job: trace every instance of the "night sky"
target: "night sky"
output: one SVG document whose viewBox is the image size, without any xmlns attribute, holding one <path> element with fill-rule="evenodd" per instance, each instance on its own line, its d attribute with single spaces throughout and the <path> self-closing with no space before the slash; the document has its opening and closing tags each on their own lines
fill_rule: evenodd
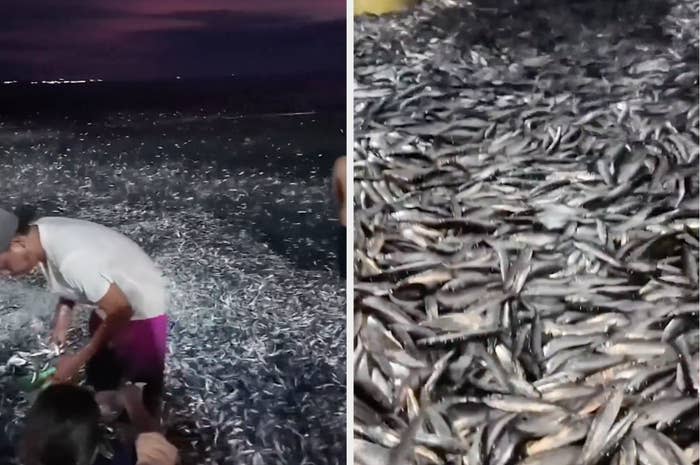
<svg viewBox="0 0 700 465">
<path fill-rule="evenodd" d="M 0 16 L 0 80 L 33 80 L 68 79 L 141 80 L 181 78 L 214 78 L 234 75 L 242 77 L 323 73 L 343 77 L 345 72 L 345 0 L 11 0 L 4 2 Z"/>
</svg>

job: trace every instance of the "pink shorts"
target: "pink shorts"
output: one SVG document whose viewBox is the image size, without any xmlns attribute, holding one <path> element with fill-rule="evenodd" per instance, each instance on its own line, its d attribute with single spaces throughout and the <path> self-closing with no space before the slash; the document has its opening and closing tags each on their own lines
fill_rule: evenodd
<svg viewBox="0 0 700 465">
<path fill-rule="evenodd" d="M 164 314 L 153 318 L 130 321 L 127 326 L 114 336 L 108 347 L 118 359 L 123 370 L 123 375 L 130 380 L 136 380 L 140 378 L 154 379 L 162 379 L 165 365 L 165 358 L 167 354 L 168 316 Z M 94 311 L 90 319 L 90 335 L 94 334 L 102 320 Z"/>
</svg>

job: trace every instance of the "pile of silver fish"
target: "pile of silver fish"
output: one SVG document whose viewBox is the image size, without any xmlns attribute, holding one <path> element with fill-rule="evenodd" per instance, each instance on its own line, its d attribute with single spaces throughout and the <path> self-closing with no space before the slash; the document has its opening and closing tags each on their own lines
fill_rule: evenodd
<svg viewBox="0 0 700 465">
<path fill-rule="evenodd" d="M 698 201 L 698 2 L 522 2 L 469 2 L 425 1 L 409 12 L 358 19 L 355 25 L 355 103 L 354 204 L 355 208 L 354 419 L 354 451 L 356 464 L 573 465 L 685 465 L 698 463 Z"/>
<path fill-rule="evenodd" d="M 83 218 L 113 227 L 134 239 L 160 264 L 171 284 L 171 333 L 167 365 L 165 415 L 166 434 L 179 448 L 185 464 L 336 464 L 345 454 L 345 286 L 334 268 L 332 227 L 328 225 L 335 217 L 334 206 L 328 202 L 333 155 L 309 156 L 303 140 L 320 139 L 311 118 L 274 122 L 274 131 L 256 121 L 254 134 L 246 129 L 243 119 L 233 121 L 189 115 L 127 114 L 114 114 L 105 120 L 48 122 L 44 120 L 0 123 L 0 197 L 10 204 L 34 203 L 41 213 Z M 0 366 L 19 352 L 36 353 L 50 333 L 53 304 L 41 275 L 15 282 L 0 280 Z M 0 377 L 0 463 L 9 462 L 29 400 L 14 387 L 16 377 L 9 371 Z M 85 342 L 88 308 L 79 313 L 75 344 Z M 315 260 L 297 258 L 304 253 Z"/>
</svg>

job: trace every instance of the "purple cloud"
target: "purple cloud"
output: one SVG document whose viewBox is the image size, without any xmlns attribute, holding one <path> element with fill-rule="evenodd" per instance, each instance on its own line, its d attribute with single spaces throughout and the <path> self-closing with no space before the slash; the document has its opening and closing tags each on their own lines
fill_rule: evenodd
<svg viewBox="0 0 700 465">
<path fill-rule="evenodd" d="M 345 27 L 345 1 L 285 0 L 257 0 L 253 2 L 229 0 L 203 0 L 196 2 L 185 0 L 154 1 L 132 0 L 100 0 L 89 2 L 70 0 L 34 0 L 30 2 L 20 2 L 5 10 L 0 18 L 0 79 L 53 79 L 61 77 L 68 79 L 99 77 L 110 79 L 134 79 L 182 76 L 212 76 L 234 74 L 264 74 L 272 71 L 293 72 L 300 68 L 339 70 L 344 67 Z"/>
</svg>

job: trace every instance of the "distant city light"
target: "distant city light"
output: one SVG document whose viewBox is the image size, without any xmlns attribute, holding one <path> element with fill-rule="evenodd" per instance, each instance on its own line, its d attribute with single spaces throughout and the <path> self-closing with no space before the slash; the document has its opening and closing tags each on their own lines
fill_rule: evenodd
<svg viewBox="0 0 700 465">
<path fill-rule="evenodd" d="M 75 80 L 68 80 L 61 78 L 57 80 L 54 80 L 30 81 L 30 84 L 34 85 L 41 84 L 55 85 L 66 84 L 81 84 L 90 83 L 103 82 L 103 80 L 98 78 L 85 79 Z M 4 85 L 18 84 L 21 82 L 17 80 L 5 80 L 0 82 Z"/>
</svg>

